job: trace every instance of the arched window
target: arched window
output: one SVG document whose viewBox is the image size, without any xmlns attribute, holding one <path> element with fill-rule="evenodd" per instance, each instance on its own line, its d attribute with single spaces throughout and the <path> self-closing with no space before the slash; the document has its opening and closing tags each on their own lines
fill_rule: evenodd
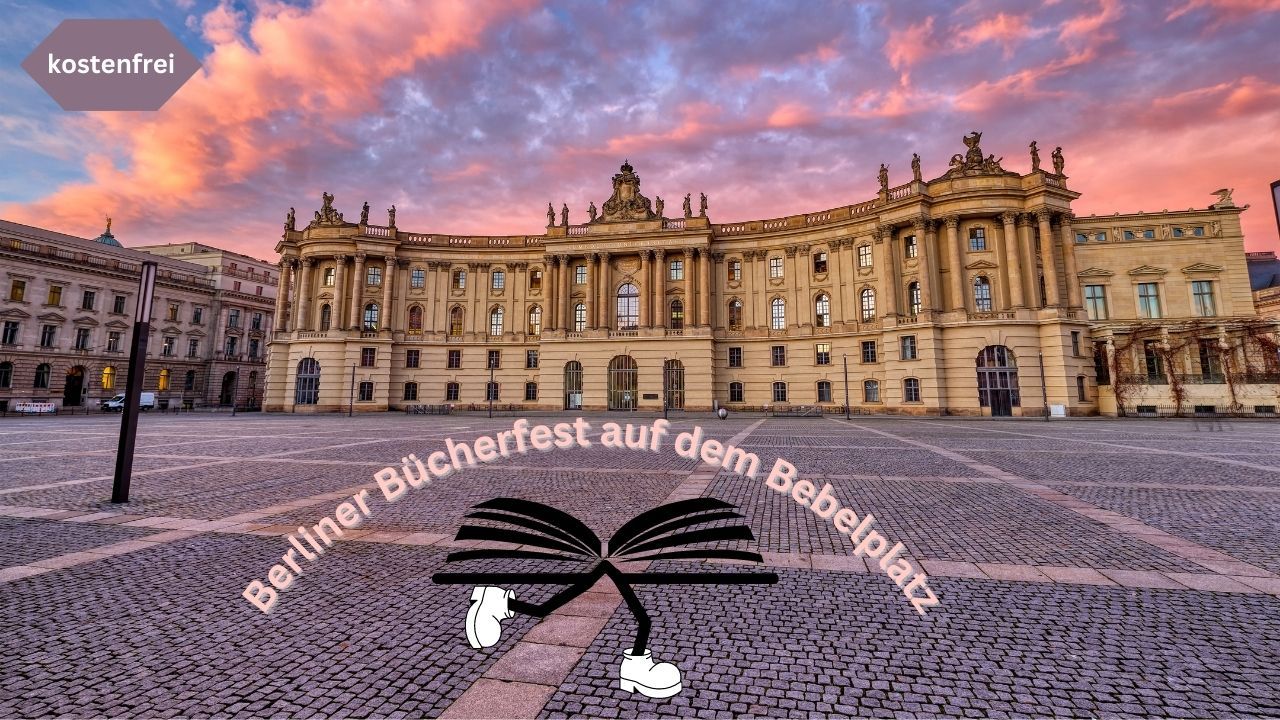
<svg viewBox="0 0 1280 720">
<path fill-rule="evenodd" d="M 331 326 L 332 312 L 331 306 L 328 302 L 321 306 L 320 317 L 320 330 L 325 331 L 329 330 Z"/>
<path fill-rule="evenodd" d="M 743 304 L 740 300 L 735 298 L 729 302 L 728 309 L 728 329 L 734 331 L 743 331 Z"/>
<path fill-rule="evenodd" d="M 744 402 L 744 387 L 742 382 L 731 382 L 729 385 L 729 402 L 734 402 L 739 403 Z"/>
<path fill-rule="evenodd" d="M 418 305 L 414 305 L 409 308 L 408 319 L 408 332 L 411 334 L 421 334 L 423 330 L 423 308 Z"/>
<path fill-rule="evenodd" d="M 772 389 L 773 402 L 779 402 L 777 403 L 787 402 L 787 384 L 781 381 L 773 382 Z"/>
<path fill-rule="evenodd" d="M 868 288 L 864 288 L 860 294 L 861 320 L 864 322 L 871 322 L 875 320 L 876 312 L 876 305 L 875 290 Z"/>
<path fill-rule="evenodd" d="M 364 308 L 364 316 L 363 329 L 366 331 L 376 331 L 379 326 L 379 317 L 380 313 L 379 306 L 375 303 L 367 303 Z"/>
<path fill-rule="evenodd" d="M 101 373 L 101 385 L 103 390 L 113 390 L 115 381 L 116 371 L 113 366 L 104 366 Z"/>
<path fill-rule="evenodd" d="M 573 311 L 573 328 L 574 332 L 581 332 L 585 331 L 586 325 L 586 311 L 585 304 L 581 303 L 575 303 Z"/>
<path fill-rule="evenodd" d="M 991 289 L 989 280 L 986 277 L 980 276 L 974 279 L 974 307 L 976 312 L 989 312 L 992 310 Z"/>
<path fill-rule="evenodd" d="M 13 367 L 13 363 L 8 361 L 0 363 L 0 388 L 8 388 L 12 387 Z"/>
<path fill-rule="evenodd" d="M 450 316 L 449 335 L 457 336 L 462 335 L 463 331 L 464 309 L 459 306 L 455 306 L 450 311 Z"/>
<path fill-rule="evenodd" d="M 489 336 L 501 336 L 504 332 L 504 309 L 501 307 L 494 307 L 489 314 Z"/>
<path fill-rule="evenodd" d="M 815 326 L 821 328 L 830 327 L 830 304 L 829 297 L 825 294 L 819 294 L 815 301 Z"/>
<path fill-rule="evenodd" d="M 33 387 L 39 389 L 48 389 L 50 386 L 51 366 L 48 364 L 40 364 L 36 370 L 34 380 Z"/>
<path fill-rule="evenodd" d="M 863 382 L 864 402 L 870 403 L 875 402 L 880 402 L 880 388 L 878 380 L 867 380 Z"/>
<path fill-rule="evenodd" d="M 165 392 L 169 390 L 170 384 L 170 369 L 161 369 L 159 374 L 157 386 L 158 391 Z"/>
<path fill-rule="evenodd" d="M 909 315 L 914 316 L 919 315 L 921 308 L 921 295 L 920 284 L 917 282 L 910 282 L 907 288 L 908 306 Z"/>
<path fill-rule="evenodd" d="M 771 329 L 776 330 L 785 330 L 786 326 L 786 315 L 785 300 L 781 298 L 774 298 L 771 302 Z"/>
<path fill-rule="evenodd" d="M 531 335 L 540 335 L 542 327 L 542 308 L 536 305 L 530 308 L 528 315 L 528 320 L 527 333 Z"/>
<path fill-rule="evenodd" d="M 618 330 L 635 330 L 638 326 L 639 295 L 637 287 L 630 283 L 625 283 L 618 288 L 616 308 Z"/>
<path fill-rule="evenodd" d="M 304 358 L 298 363 L 295 390 L 295 403 L 300 405 L 317 404 L 320 375 L 320 364 L 313 358 Z"/>
<path fill-rule="evenodd" d="M 684 326 L 684 308 L 681 300 L 675 298 L 670 305 L 670 322 L 668 327 L 673 330 L 682 330 Z"/>
</svg>

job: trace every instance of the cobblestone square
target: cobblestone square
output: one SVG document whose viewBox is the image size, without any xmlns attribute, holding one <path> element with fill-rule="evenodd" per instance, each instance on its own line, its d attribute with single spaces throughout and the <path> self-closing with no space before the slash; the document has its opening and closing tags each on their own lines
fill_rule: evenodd
<svg viewBox="0 0 1280 720">
<path fill-rule="evenodd" d="M 0 419 L 0 694 L 1 717 L 605 717 L 664 716 L 1231 717 L 1280 715 L 1280 433 L 1274 423 L 1088 419 L 1012 420 L 715 417 L 677 414 L 660 453 L 612 450 L 598 443 L 604 422 L 653 424 L 650 413 L 586 414 L 593 446 L 518 455 L 437 479 L 388 504 L 373 478 L 380 469 L 510 428 L 516 417 L 447 416 L 145 415 L 141 418 L 130 504 L 109 504 L 118 416 Z M 754 569 L 733 561 L 655 560 L 646 572 L 776 572 L 773 585 L 641 585 L 637 595 L 653 620 L 649 644 L 655 660 L 679 666 L 684 689 L 664 700 L 620 689 L 617 669 L 638 625 L 607 579 L 542 620 L 518 614 L 502 623 L 502 639 L 488 650 L 471 649 L 464 628 L 472 587 L 432 583 L 449 553 L 478 544 L 453 537 L 474 505 L 497 496 L 533 500 L 567 510 L 605 540 L 639 512 L 676 499 L 712 496 L 737 505 L 768 567 Z M 873 559 L 854 556 L 854 543 L 833 524 L 764 482 L 779 457 L 818 489 L 829 483 L 842 506 L 875 517 L 874 530 L 905 546 L 898 555 L 925 572 L 940 603 L 921 615 Z M 368 520 L 307 565 L 266 615 L 240 595 L 291 548 L 287 536 L 367 489 Z M 671 440 L 698 425 L 711 438 L 758 454 L 761 470 L 755 479 L 673 452 Z M 559 561 L 485 559 L 474 567 L 496 572 L 579 571 L 588 567 Z M 558 586 L 511 584 L 517 599 L 533 603 L 553 596 Z M 573 422 L 574 415 L 529 416 L 531 424 Z"/>
</svg>

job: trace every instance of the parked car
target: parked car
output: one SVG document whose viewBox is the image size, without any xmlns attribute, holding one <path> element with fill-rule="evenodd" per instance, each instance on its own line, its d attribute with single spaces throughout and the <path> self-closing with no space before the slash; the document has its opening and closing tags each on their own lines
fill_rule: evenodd
<svg viewBox="0 0 1280 720">
<path fill-rule="evenodd" d="M 119 412 L 123 410 L 126 398 L 125 394 L 119 394 L 102 403 L 102 411 L 112 411 Z M 153 409 L 157 406 L 155 392 L 142 392 L 140 396 L 140 402 L 139 406 L 140 410 L 145 411 Z"/>
</svg>

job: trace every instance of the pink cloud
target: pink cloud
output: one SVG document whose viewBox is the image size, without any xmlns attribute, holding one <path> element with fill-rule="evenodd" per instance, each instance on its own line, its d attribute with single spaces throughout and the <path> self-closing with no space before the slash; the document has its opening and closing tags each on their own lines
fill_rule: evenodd
<svg viewBox="0 0 1280 720">
<path fill-rule="evenodd" d="M 910 68 L 937 51 L 933 40 L 934 16 L 929 16 L 923 22 L 910 25 L 904 28 L 890 30 L 888 38 L 884 46 L 884 53 L 891 66 L 902 74 L 904 80 L 909 76 Z"/>
<path fill-rule="evenodd" d="M 769 116 L 766 122 L 767 126 L 775 128 L 785 128 L 811 124 L 816 120 L 816 116 L 810 108 L 798 103 L 786 103 L 776 108 Z"/>
<path fill-rule="evenodd" d="M 1207 9 L 1213 11 L 1219 15 L 1219 19 L 1228 19 L 1233 20 L 1259 12 L 1272 11 L 1280 11 L 1280 0 L 1187 0 L 1167 14 L 1166 20 L 1171 21 L 1197 9 Z"/>
<path fill-rule="evenodd" d="M 1032 27 L 1028 15 L 1013 15 L 999 13 L 993 17 L 983 20 L 959 33 L 954 44 L 959 48 L 971 48 L 989 42 L 994 42 L 1002 46 L 1006 60 L 1012 56 L 1014 48 L 1021 43 L 1041 36 L 1047 33 L 1049 29 Z"/>
</svg>

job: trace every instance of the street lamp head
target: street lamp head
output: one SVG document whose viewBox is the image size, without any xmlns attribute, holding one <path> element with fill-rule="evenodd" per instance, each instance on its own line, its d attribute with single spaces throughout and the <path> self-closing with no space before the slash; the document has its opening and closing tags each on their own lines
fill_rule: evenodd
<svg viewBox="0 0 1280 720">
<path fill-rule="evenodd" d="M 152 309 L 152 303 L 158 266 L 157 262 L 148 260 L 142 262 L 139 290 L 139 294 L 135 311 L 135 322 L 150 322 Z"/>
</svg>

